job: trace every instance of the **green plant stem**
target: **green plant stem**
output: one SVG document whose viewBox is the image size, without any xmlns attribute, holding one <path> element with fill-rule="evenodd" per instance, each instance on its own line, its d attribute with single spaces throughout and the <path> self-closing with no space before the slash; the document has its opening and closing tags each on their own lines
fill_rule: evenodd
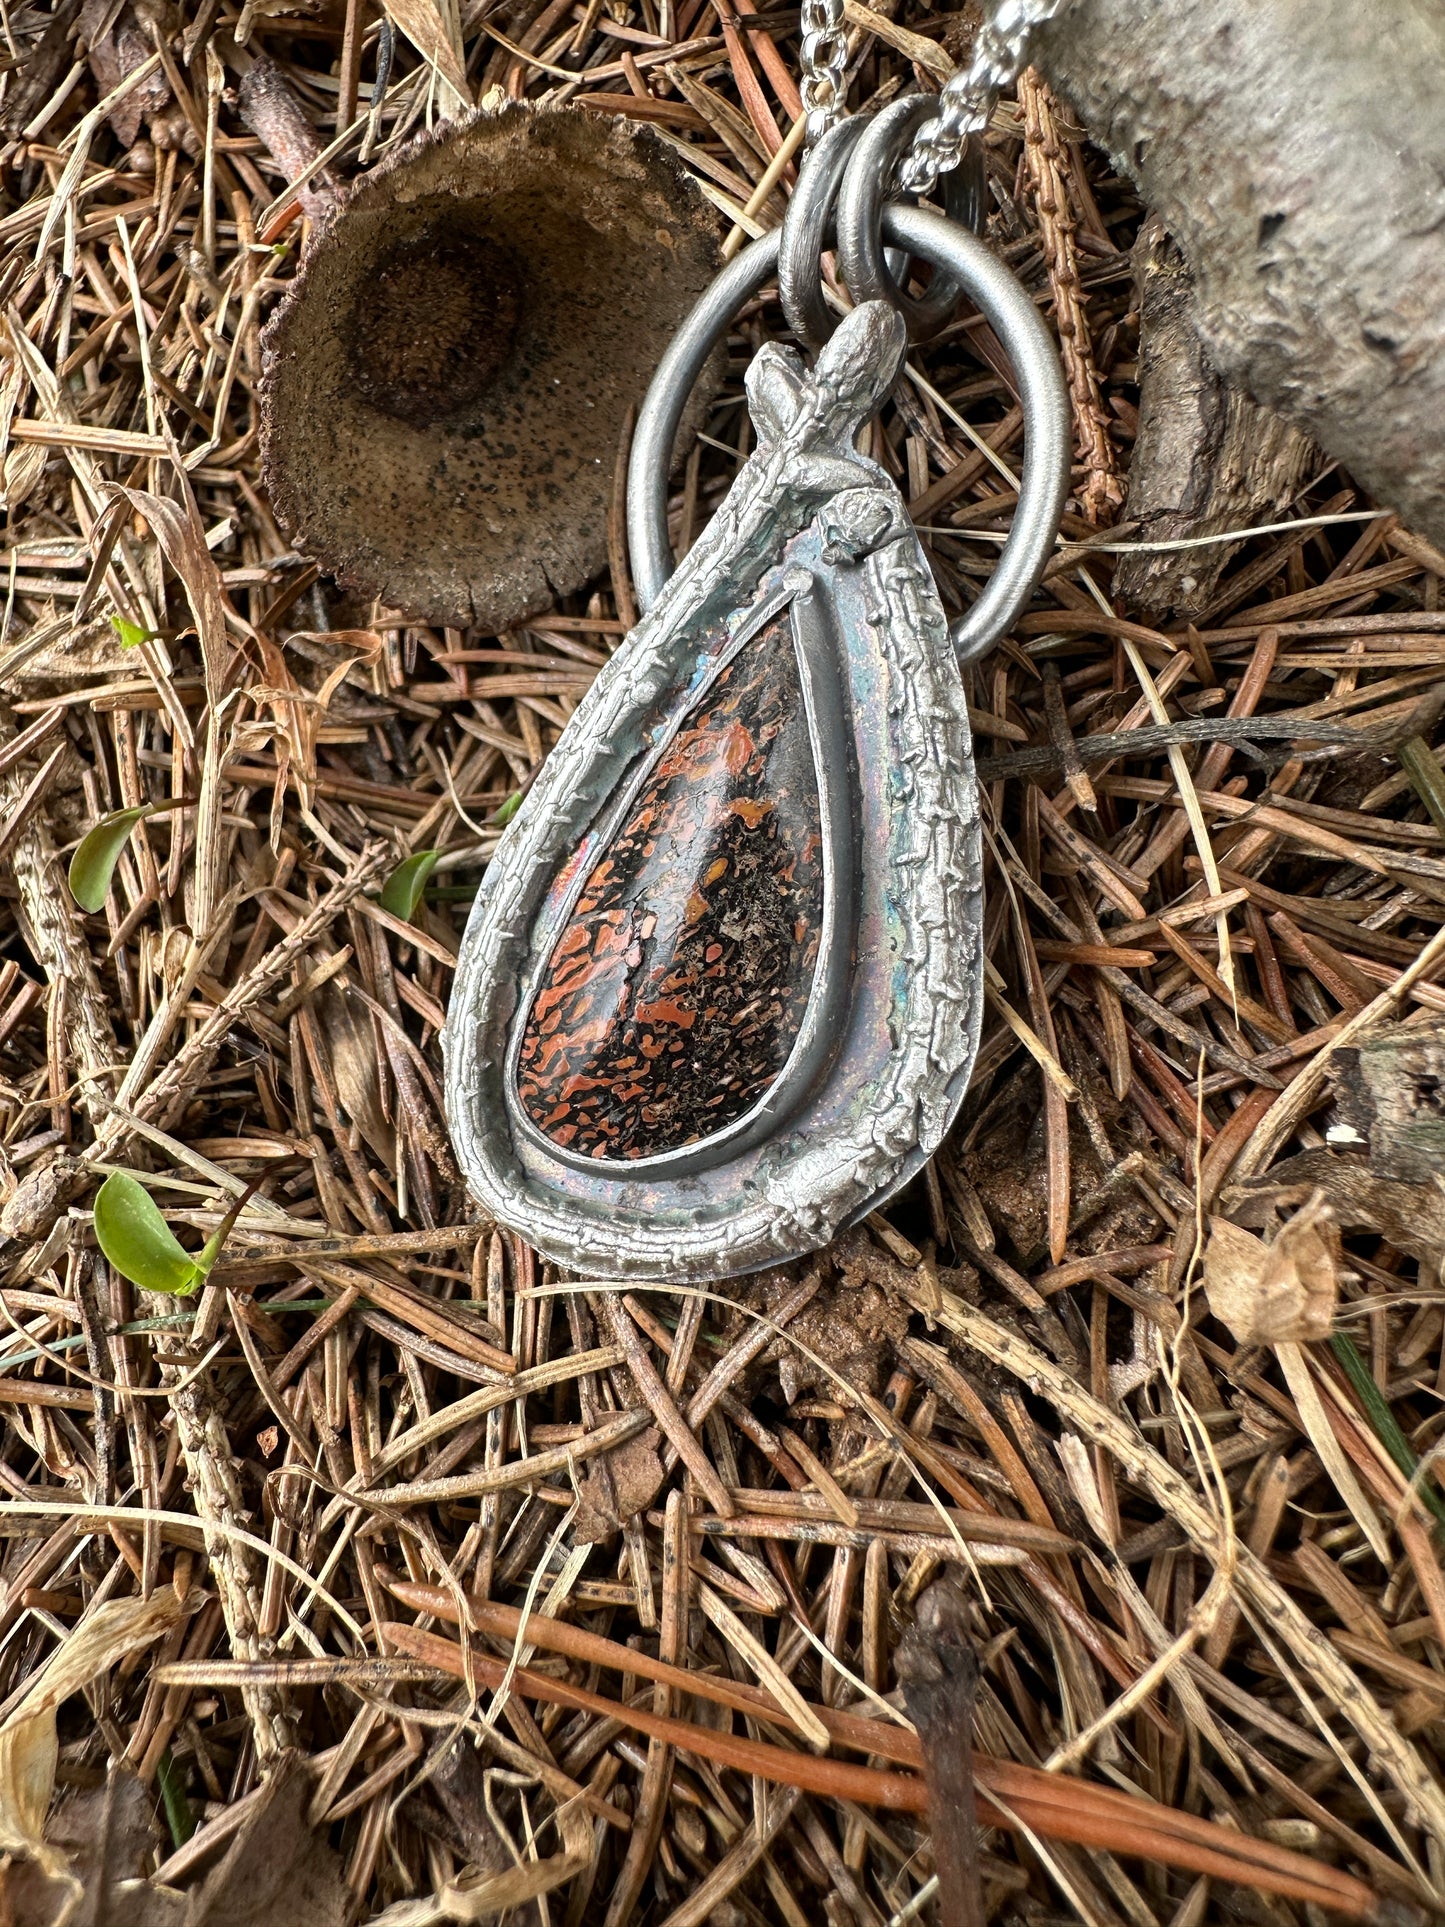
<svg viewBox="0 0 1445 1927">
<path fill-rule="evenodd" d="M 1445 1525 L 1445 1502 L 1433 1486 L 1417 1479 L 1419 1461 L 1350 1337 L 1337 1331 L 1331 1336 L 1330 1344 L 1374 1429 L 1394 1461 L 1440 1524 Z"/>
<path fill-rule="evenodd" d="M 171 1751 L 168 1747 L 162 1754 L 158 1766 L 158 1779 L 167 1823 L 174 1845 L 178 1849 L 184 1845 L 196 1831 L 195 1817 L 184 1789 L 182 1777 L 174 1761 Z"/>
</svg>

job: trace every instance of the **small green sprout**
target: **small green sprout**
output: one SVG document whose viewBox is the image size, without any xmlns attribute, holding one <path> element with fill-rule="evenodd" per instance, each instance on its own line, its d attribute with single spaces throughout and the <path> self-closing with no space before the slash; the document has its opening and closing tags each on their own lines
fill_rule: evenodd
<svg viewBox="0 0 1445 1927">
<path fill-rule="evenodd" d="M 141 1289 L 182 1297 L 192 1295 L 209 1275 L 239 1215 L 256 1188 L 253 1184 L 237 1199 L 201 1250 L 192 1254 L 181 1246 L 147 1189 L 129 1172 L 111 1171 L 96 1196 L 93 1216 L 97 1240 L 106 1258 L 119 1273 Z"/>
<path fill-rule="evenodd" d="M 425 887 L 442 854 L 436 850 L 423 850 L 405 858 L 389 876 L 380 893 L 380 906 L 390 914 L 406 922 L 412 922 L 420 905 Z"/>
</svg>

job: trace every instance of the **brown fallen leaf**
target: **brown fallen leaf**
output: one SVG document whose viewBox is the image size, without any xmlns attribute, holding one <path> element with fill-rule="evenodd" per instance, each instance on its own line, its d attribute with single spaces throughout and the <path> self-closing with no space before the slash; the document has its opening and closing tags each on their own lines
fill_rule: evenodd
<svg viewBox="0 0 1445 1927">
<path fill-rule="evenodd" d="M 572 1536 L 579 1545 L 611 1539 L 629 1519 L 650 1505 L 660 1490 L 666 1475 L 659 1452 L 660 1434 L 655 1428 L 587 1461 L 576 1473 L 578 1508 Z"/>
<path fill-rule="evenodd" d="M 445 116 L 469 110 L 473 105 L 467 85 L 464 51 L 460 43 L 460 29 L 455 14 L 439 6 L 436 0 L 388 0 L 385 11 L 427 61 L 435 68 L 441 85 L 441 104 Z"/>
<path fill-rule="evenodd" d="M 46 1832 L 46 1847 L 58 1871 L 48 1873 L 38 1860 L 9 1862 L 0 1868 L 0 1921 L 7 1927 L 347 1927 L 353 1911 L 340 1860 L 323 1835 L 312 1830 L 306 1818 L 313 1781 L 299 1754 L 282 1758 L 223 1858 L 200 1885 L 184 1893 L 142 1876 L 159 1837 L 154 1798 L 132 1774 L 114 1773 L 104 1788 L 78 1795 L 59 1806 Z M 174 1595 L 155 1595 L 175 1607 Z"/>
<path fill-rule="evenodd" d="M 523 1921 L 548 1918 L 547 1911 L 529 1905 L 584 1872 L 593 1856 L 592 1828 L 584 1812 L 575 1803 L 562 1806 L 556 1818 L 563 1851 L 528 1863 L 498 1867 L 487 1863 L 464 1867 L 455 1878 L 428 1895 L 401 1900 L 374 1917 L 374 1927 L 439 1927 L 442 1922 L 481 1922 L 513 1916 Z"/>
<path fill-rule="evenodd" d="M 124 1657 L 168 1630 L 187 1609 L 168 1588 L 149 1597 L 105 1602 L 72 1630 L 40 1671 L 22 1700 L 0 1728 L 0 1850 L 32 1857 L 49 1876 L 67 1880 L 69 1864 L 62 1848 L 46 1836 L 45 1823 L 54 1787 L 59 1750 L 55 1715 L 60 1704 Z"/>
<path fill-rule="evenodd" d="M 133 1773 L 118 1769 L 99 1787 L 78 1791 L 59 1801 L 46 1828 L 46 1843 L 70 1862 L 67 1875 L 50 1875 L 34 1860 L 15 1858 L 0 1864 L 0 1920 L 13 1927 L 141 1927 L 183 1927 L 185 1898 L 145 1880 L 145 1869 L 161 1839 L 153 1796 Z M 81 1892 L 77 1911 L 76 1882 Z"/>
<path fill-rule="evenodd" d="M 323 986 L 316 998 L 338 1093 L 345 1114 L 358 1126 L 365 1140 L 378 1158 L 389 1164 L 395 1149 L 396 1133 L 384 1114 L 381 1098 L 382 1087 L 374 1019 L 334 981 Z"/>
<path fill-rule="evenodd" d="M 1388 1566 L 1390 1555 L 1386 1535 L 1356 1476 L 1328 1418 L 1303 1345 L 1329 1336 L 1338 1294 L 1341 1254 L 1338 1220 L 1319 1188 L 1269 1244 L 1226 1218 L 1212 1217 L 1210 1241 L 1205 1253 L 1204 1284 L 1210 1307 L 1242 1345 L 1272 1345 L 1305 1432 L 1325 1469 L 1376 1555 Z"/>
<path fill-rule="evenodd" d="M 1221 1204 L 1235 1225 L 1266 1227 L 1277 1214 L 1305 1201 L 1322 1186 L 1338 1224 L 1346 1230 L 1370 1229 L 1438 1274 L 1445 1265 L 1445 1187 L 1436 1179 L 1426 1183 L 1411 1183 L 1378 1175 L 1363 1156 L 1342 1154 L 1326 1149 L 1312 1149 L 1280 1162 L 1261 1177 L 1224 1189 Z"/>
<path fill-rule="evenodd" d="M 310 1828 L 307 1816 L 313 1781 L 300 1755 L 284 1755 L 265 1783 L 265 1790 L 224 1857 L 191 1900 L 185 1927 L 348 1927 L 353 1911 L 353 1898 L 345 1884 L 341 1860 L 323 1836 Z"/>
<path fill-rule="evenodd" d="M 1328 1337 L 1338 1294 L 1340 1263 L 1339 1226 L 1322 1190 L 1317 1188 L 1305 1205 L 1279 1232 L 1271 1244 L 1224 1217 L 1212 1216 L 1204 1263 L 1204 1284 L 1210 1308 L 1242 1344 L 1306 1343 Z"/>
<path fill-rule="evenodd" d="M 88 49 L 88 59 L 99 95 L 108 96 L 129 74 L 144 63 L 154 50 L 150 24 L 161 25 L 154 5 L 115 4 L 115 0 L 87 0 L 80 14 L 78 37 Z M 126 149 L 132 148 L 140 137 L 143 123 L 149 122 L 154 144 L 160 148 L 182 147 L 194 156 L 200 146 L 184 115 L 175 104 L 165 74 L 156 71 L 125 95 L 108 117 L 116 137 Z"/>
<path fill-rule="evenodd" d="M 484 1767 L 477 1751 L 468 1737 L 444 1733 L 433 1745 L 417 1783 L 402 1805 L 402 1815 L 433 1838 L 441 1841 L 466 1862 L 488 1872 L 502 1871 L 511 1864 L 488 1814 Z"/>
</svg>

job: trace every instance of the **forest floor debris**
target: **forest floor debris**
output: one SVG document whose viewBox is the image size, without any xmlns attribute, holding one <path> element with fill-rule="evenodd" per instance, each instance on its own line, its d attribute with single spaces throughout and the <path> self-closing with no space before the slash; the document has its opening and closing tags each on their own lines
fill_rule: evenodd
<svg viewBox="0 0 1445 1927">
<path fill-rule="evenodd" d="M 1445 1393 L 1445 1208 L 1439 1188 L 1445 956 L 1445 559 L 1306 450 L 1272 464 L 1255 532 L 1210 525 L 1191 618 L 1159 625 L 1113 593 L 1114 576 L 1178 598 L 1191 535 L 1147 545 L 1122 496 L 1141 419 L 1137 202 L 1038 81 L 998 108 L 987 142 L 991 238 L 1052 321 L 1063 315 L 1079 423 L 1075 502 L 1033 608 L 970 678 L 987 840 L 989 1016 L 959 1127 L 912 1189 L 810 1262 L 706 1291 L 575 1289 L 462 1194 L 441 1123 L 439 1034 L 465 910 L 508 816 L 625 624 L 631 590 L 609 576 L 504 636 L 425 626 L 336 590 L 278 529 L 259 481 L 260 337 L 324 201 L 251 131 L 239 85 L 263 55 L 340 182 L 464 100 L 551 99 L 646 122 L 693 173 L 736 245 L 782 217 L 799 19 L 740 0 L 502 0 L 501 6 L 206 0 L 193 8 L 11 6 L 0 78 L 0 437 L 6 508 L 0 637 L 0 1543 L 0 1824 L 54 1858 L 0 1864 L 7 1918 L 40 1927 L 81 1880 L 91 1919 L 415 1926 L 515 1912 L 543 1924 L 882 1927 L 934 1904 L 926 1790 L 939 1779 L 895 1664 L 926 1600 L 973 1653 L 978 1903 L 987 1919 L 1168 1927 L 1422 1917 L 1445 1897 L 1445 1584 L 1438 1559 Z M 911 363 L 871 442 L 912 503 L 952 606 L 977 593 L 1014 506 L 1024 427 L 992 331 L 966 312 Z M 96 1248 L 95 1192 L 111 1170 L 133 1172 L 193 1254 L 240 1203 L 233 1232 L 196 1298 L 133 1290 Z M 968 16 L 849 4 L 853 104 L 937 83 L 967 46 Z M 750 448 L 741 370 L 784 323 L 770 290 L 734 326 L 725 385 L 677 482 L 672 533 L 685 551 Z M 135 813 L 84 915 L 65 881 L 80 840 L 119 810 Z"/>
</svg>

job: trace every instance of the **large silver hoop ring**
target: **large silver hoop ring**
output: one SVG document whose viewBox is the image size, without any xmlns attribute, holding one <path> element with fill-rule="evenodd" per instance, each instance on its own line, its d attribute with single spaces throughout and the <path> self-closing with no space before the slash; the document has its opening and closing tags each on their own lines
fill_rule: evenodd
<svg viewBox="0 0 1445 1927">
<path fill-rule="evenodd" d="M 885 204 L 881 214 L 882 239 L 952 275 L 993 327 L 1009 356 L 1024 418 L 1024 458 L 1019 497 L 1011 529 L 989 581 L 973 606 L 951 626 L 961 662 L 976 659 L 1012 624 L 1035 588 L 1050 555 L 1069 484 L 1071 447 L 1069 403 L 1057 352 L 1035 305 L 1005 265 L 975 235 L 932 210 Z M 635 428 L 628 473 L 627 524 L 635 588 L 642 610 L 651 609 L 674 570 L 667 516 L 671 456 L 686 401 L 712 350 L 723 339 L 737 310 L 777 275 L 782 236 L 776 229 L 740 252 L 702 297 L 666 351 L 645 398 Z"/>
</svg>

